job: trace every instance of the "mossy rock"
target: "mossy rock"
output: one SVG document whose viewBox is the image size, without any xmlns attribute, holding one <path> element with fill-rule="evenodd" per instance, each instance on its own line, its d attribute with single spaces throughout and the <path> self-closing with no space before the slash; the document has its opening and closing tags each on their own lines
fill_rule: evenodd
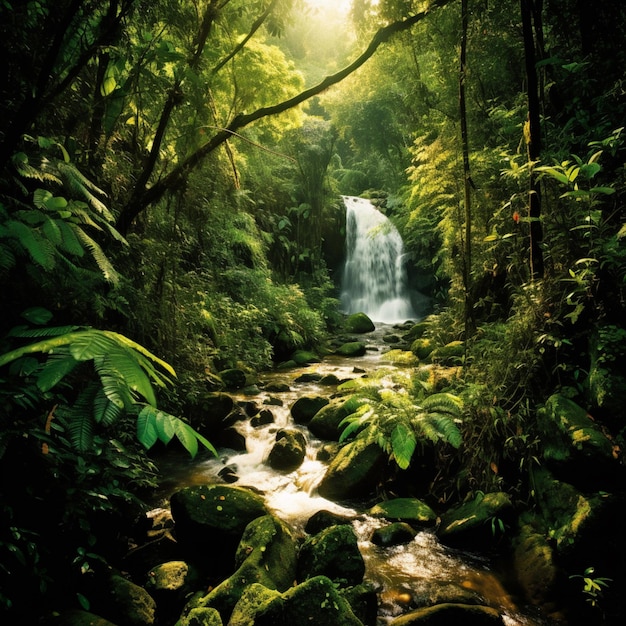
<svg viewBox="0 0 626 626">
<path fill-rule="evenodd" d="M 124 624 L 124 626 L 150 626 L 155 623 L 156 603 L 148 591 L 117 573 L 112 573 L 105 581 L 101 589 L 102 594 L 97 600 L 93 602 L 95 611 L 115 623 Z"/>
<path fill-rule="evenodd" d="M 349 587 L 362 583 L 365 570 L 364 560 L 359 550 L 356 535 L 351 525 L 343 524 L 328 527 L 317 534 L 308 538 L 300 548 L 298 563 L 298 580 L 304 580 L 322 575 L 330 578 L 333 582 L 342 587 Z"/>
<path fill-rule="evenodd" d="M 445 513 L 441 517 L 441 523 L 438 529 L 437 533 L 441 542 L 454 547 L 476 549 L 487 549 L 502 538 L 502 532 L 506 527 L 510 527 L 513 520 L 513 507 L 510 496 L 502 491 L 485 494 L 479 494 L 475 499 Z"/>
<path fill-rule="evenodd" d="M 386 547 L 412 542 L 418 532 L 410 525 L 404 522 L 396 522 L 377 529 L 372 533 L 371 542 L 376 545 Z"/>
<path fill-rule="evenodd" d="M 437 520 L 437 515 L 426 503 L 414 498 L 396 498 L 379 503 L 370 509 L 369 513 L 374 516 L 383 517 L 389 520 L 405 522 L 415 526 L 429 527 L 434 526 Z"/>
<path fill-rule="evenodd" d="M 223 626 L 223 622 L 219 613 L 216 609 L 208 607 L 200 607 L 193 609 L 186 615 L 176 622 L 176 626 Z"/>
<path fill-rule="evenodd" d="M 529 524 L 522 524 L 513 542 L 513 561 L 516 579 L 524 591 L 526 596 L 534 605 L 539 606 L 547 602 L 550 598 L 555 596 L 555 590 L 558 579 L 558 570 L 554 560 L 554 551 L 543 532 L 539 532 Z"/>
<path fill-rule="evenodd" d="M 308 428 L 313 435 L 323 440 L 334 441 L 338 441 L 342 431 L 340 425 L 344 418 L 355 412 L 364 401 L 352 396 L 347 399 L 343 398 L 335 399 L 323 406 L 311 419 L 308 424 Z"/>
<path fill-rule="evenodd" d="M 422 321 L 413 325 L 410 329 L 405 335 L 405 340 L 410 341 L 414 341 L 423 337 L 427 330 L 429 329 L 430 325 L 427 321 Z"/>
<path fill-rule="evenodd" d="M 247 588 L 234 610 L 230 624 L 238 626 L 298 626 L 306 624 L 315 624 L 315 626 L 363 626 L 363 624 L 354 614 L 349 603 L 337 589 L 331 580 L 323 576 L 318 576 L 302 583 L 280 595 L 261 589 L 261 585 L 252 585 Z"/>
<path fill-rule="evenodd" d="M 435 347 L 434 343 L 430 338 L 422 337 L 415 340 L 411 345 L 411 352 L 419 359 L 423 361 L 428 359 L 433 351 Z"/>
<path fill-rule="evenodd" d="M 296 576 L 297 553 L 295 540 L 288 527 L 274 516 L 268 515 L 255 520 L 248 525 L 239 545 L 235 557 L 236 571 L 202 598 L 196 598 L 187 606 L 187 612 L 193 608 L 210 607 L 218 610 L 224 622 L 234 623 L 230 616 L 239 600 L 250 585 L 257 583 L 267 589 L 283 592 L 291 587 Z"/>
<path fill-rule="evenodd" d="M 352 342 L 348 342 L 341 345 L 336 351 L 337 355 L 349 358 L 353 357 L 357 357 L 365 355 L 367 349 L 365 344 L 361 342 L 356 341 Z"/>
<path fill-rule="evenodd" d="M 303 350 L 297 350 L 291 355 L 291 359 L 298 365 L 303 365 L 315 363 L 320 363 L 321 361 L 320 357 L 314 353 L 309 351 Z"/>
<path fill-rule="evenodd" d="M 315 414 L 325 406 L 329 404 L 329 399 L 321 396 L 302 396 L 295 401 L 290 410 L 294 422 L 298 424 L 308 424 Z"/>
<path fill-rule="evenodd" d="M 285 428 L 278 431 L 276 435 L 276 439 L 268 455 L 267 464 L 275 470 L 288 472 L 294 470 L 300 466 L 304 460 L 306 453 L 306 440 L 304 435 L 301 431 L 294 428 Z"/>
<path fill-rule="evenodd" d="M 370 495 L 374 493 L 383 475 L 387 460 L 387 456 L 376 443 L 371 443 L 356 439 L 342 447 L 330 463 L 324 476 L 318 487 L 318 491 L 321 496 L 327 499 L 341 502 Z"/>
<path fill-rule="evenodd" d="M 223 383 L 226 389 L 240 389 L 246 386 L 247 381 L 245 372 L 243 370 L 236 368 L 229 368 L 231 369 L 226 369 L 219 372 L 219 376 Z"/>
<path fill-rule="evenodd" d="M 546 402 L 544 407 L 537 412 L 538 424 L 544 452 L 544 458 L 554 471 L 559 472 L 559 466 L 564 466 L 560 474 L 567 478 L 568 482 L 597 484 L 597 480 L 619 470 L 614 454 L 615 447 L 612 441 L 608 439 L 587 411 L 565 396 L 554 394 Z"/>
<path fill-rule="evenodd" d="M 360 312 L 349 315 L 344 322 L 344 329 L 347 333 L 362 334 L 371 332 L 375 330 L 375 326 L 371 319 L 364 313 Z"/>
<path fill-rule="evenodd" d="M 172 515 L 174 520 L 177 539 L 190 558 L 199 560 L 201 565 L 208 559 L 230 569 L 233 555 L 247 525 L 256 518 L 268 514 L 263 498 L 250 490 L 232 485 L 215 484 L 187 487 L 173 494 L 170 501 Z"/>
<path fill-rule="evenodd" d="M 448 366 L 451 366 L 459 364 L 463 358 L 465 353 L 465 346 L 463 341 L 454 341 L 442 346 L 436 347 L 430 354 L 430 361 L 438 363 Z"/>
</svg>

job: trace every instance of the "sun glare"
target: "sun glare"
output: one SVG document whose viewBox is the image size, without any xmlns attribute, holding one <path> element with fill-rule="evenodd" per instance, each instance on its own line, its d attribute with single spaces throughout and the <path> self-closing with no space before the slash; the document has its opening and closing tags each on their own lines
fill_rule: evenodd
<svg viewBox="0 0 626 626">
<path fill-rule="evenodd" d="M 352 0 L 306 0 L 306 2 L 311 8 L 319 10 L 322 12 L 336 11 L 342 13 L 348 13 L 350 9 Z"/>
</svg>

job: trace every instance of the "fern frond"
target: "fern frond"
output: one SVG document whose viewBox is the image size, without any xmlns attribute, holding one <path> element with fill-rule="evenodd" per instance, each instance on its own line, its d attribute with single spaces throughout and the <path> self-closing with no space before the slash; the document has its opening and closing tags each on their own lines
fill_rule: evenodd
<svg viewBox="0 0 626 626">
<path fill-rule="evenodd" d="M 421 407 L 424 411 L 431 412 L 445 412 L 455 416 L 460 416 L 463 406 L 463 401 L 460 397 L 450 393 L 442 392 L 427 396 L 421 403 Z"/>
<path fill-rule="evenodd" d="M 416 425 L 423 435 L 434 443 L 441 441 L 448 443 L 456 448 L 460 447 L 462 440 L 462 436 L 460 431 L 453 418 L 448 415 L 432 413 L 424 415 Z"/>
<path fill-rule="evenodd" d="M 63 251 L 79 258 L 84 256 L 85 250 L 78 238 L 75 232 L 76 226 L 63 220 L 57 220 L 56 222 L 59 228 L 61 240 L 59 244 Z"/>
<path fill-rule="evenodd" d="M 417 441 L 412 428 L 401 420 L 392 431 L 390 439 L 393 456 L 400 469 L 407 469 L 409 465 L 416 447 Z"/>
<path fill-rule="evenodd" d="M 80 228 L 76 228 L 75 232 L 78 238 L 90 251 L 91 255 L 100 269 L 105 280 L 114 284 L 119 283 L 119 276 L 118 274 L 98 243 Z"/>
<path fill-rule="evenodd" d="M 76 331 L 79 327 L 75 326 L 45 327 L 32 328 L 25 326 L 18 326 L 11 329 L 7 335 L 9 337 L 29 338 L 48 337 L 55 337 L 67 334 Z M 39 352 L 44 350 L 35 350 Z"/>
<path fill-rule="evenodd" d="M 156 398 L 150 381 L 144 370 L 140 365 L 130 350 L 117 349 L 109 350 L 102 360 L 98 361 L 97 371 L 99 375 L 114 375 L 113 371 L 123 380 L 125 385 L 135 393 L 142 397 L 151 405 L 156 405 Z"/>
<path fill-rule="evenodd" d="M 18 243 L 28 254 L 33 262 L 46 270 L 52 270 L 55 266 L 55 250 L 50 242 L 42 237 L 38 232 L 21 221 L 13 220 L 9 220 L 5 225 L 8 232 L 15 238 Z"/>
<path fill-rule="evenodd" d="M 81 452 L 85 452 L 91 449 L 95 434 L 95 421 L 91 409 L 93 398 L 97 388 L 93 385 L 88 385 L 85 389 L 80 392 L 75 402 L 71 407 L 67 406 L 59 406 L 55 415 L 61 420 L 64 425 L 71 444 L 75 449 Z"/>
</svg>

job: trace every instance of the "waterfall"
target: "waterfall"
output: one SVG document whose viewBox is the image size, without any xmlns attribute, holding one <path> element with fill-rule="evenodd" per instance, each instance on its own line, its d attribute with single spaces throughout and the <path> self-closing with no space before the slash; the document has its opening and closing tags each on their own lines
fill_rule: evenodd
<svg viewBox="0 0 626 626">
<path fill-rule="evenodd" d="M 346 258 L 343 272 L 340 298 L 342 310 L 346 313 L 364 312 L 375 322 L 390 323 L 403 322 L 417 317 L 410 298 L 405 265 L 403 241 L 398 231 L 388 218 L 375 208 L 369 200 L 344 195 L 344 201 L 346 208 Z"/>
</svg>

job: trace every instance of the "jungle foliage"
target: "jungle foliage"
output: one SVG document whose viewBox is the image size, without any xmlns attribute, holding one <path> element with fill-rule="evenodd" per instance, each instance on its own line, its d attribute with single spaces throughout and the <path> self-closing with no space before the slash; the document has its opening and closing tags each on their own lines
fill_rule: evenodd
<svg viewBox="0 0 626 626">
<path fill-rule="evenodd" d="M 405 394 L 367 390 L 368 407 L 347 419 L 345 436 L 373 436 L 402 469 L 409 466 L 415 447 L 442 440 L 454 451 L 439 458 L 442 470 L 433 491 L 442 502 L 501 487 L 530 499 L 523 475 L 536 460 L 533 412 L 556 389 L 590 408 L 620 447 L 625 433 L 601 370 L 622 375 L 626 302 L 624 84 L 626 7 L 620 2 L 563 0 L 467 1 L 466 24 L 456 1 L 408 2 L 354 0 L 349 24 L 307 11 L 304 0 L 60 0 L 0 1 L 0 275 L 4 287 L 0 311 L 0 467 L 1 471 L 0 604 L 9 611 L 33 590 L 45 593 L 113 538 L 103 531 L 122 508 L 142 506 L 136 497 L 155 486 L 155 466 L 144 449 L 177 439 L 191 454 L 213 446 L 189 427 L 184 412 L 194 399 L 219 385 L 219 371 L 238 366 L 250 375 L 288 357 L 295 348 L 319 348 L 342 321 L 336 297 L 343 239 L 341 194 L 371 196 L 399 227 L 412 259 L 412 285 L 433 299 L 428 339 L 437 345 L 465 341 L 460 375 L 418 373 Z M 75 554 L 58 554 L 48 538 L 53 527 L 72 539 Z M 465 107 L 459 106 L 459 80 L 465 88 Z M 467 128 L 466 170 L 461 125 Z M 463 472 L 444 472 L 460 461 Z M 15 571 L 25 576 L 17 588 Z"/>
</svg>

